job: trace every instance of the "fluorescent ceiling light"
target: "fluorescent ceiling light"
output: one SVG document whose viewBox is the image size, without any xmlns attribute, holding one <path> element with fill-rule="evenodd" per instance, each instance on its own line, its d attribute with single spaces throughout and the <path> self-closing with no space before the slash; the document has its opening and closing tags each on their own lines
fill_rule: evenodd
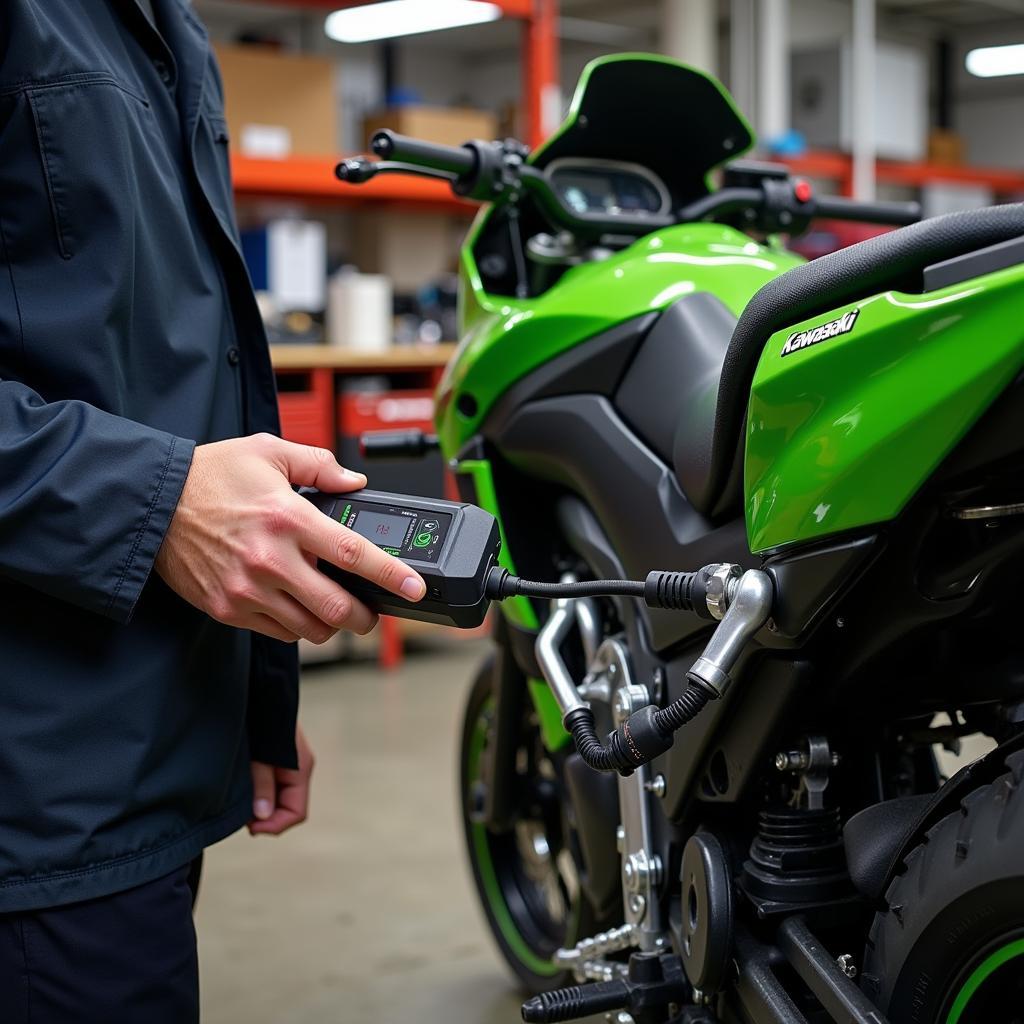
<svg viewBox="0 0 1024 1024">
<path fill-rule="evenodd" d="M 325 20 L 325 32 L 330 39 L 345 43 L 359 43 L 489 22 L 501 17 L 501 9 L 498 5 L 480 0 L 384 0 L 380 2 L 334 11 Z"/>
<path fill-rule="evenodd" d="M 1006 45 L 973 49 L 967 53 L 965 60 L 966 70 L 977 77 L 994 77 L 1024 74 L 1024 44 Z"/>
</svg>

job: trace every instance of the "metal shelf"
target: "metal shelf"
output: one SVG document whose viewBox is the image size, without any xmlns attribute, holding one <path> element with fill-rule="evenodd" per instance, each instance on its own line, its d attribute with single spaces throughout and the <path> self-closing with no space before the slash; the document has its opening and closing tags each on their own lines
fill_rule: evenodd
<svg viewBox="0 0 1024 1024">
<path fill-rule="evenodd" d="M 987 186 L 998 194 L 1024 193 L 1024 174 L 1010 170 L 925 162 L 907 162 L 880 160 L 876 162 L 876 178 L 878 182 L 916 187 L 942 182 Z M 842 194 L 850 194 L 852 189 L 852 158 L 847 154 L 835 152 L 812 152 L 800 157 L 778 158 L 797 174 L 838 181 Z"/>
</svg>

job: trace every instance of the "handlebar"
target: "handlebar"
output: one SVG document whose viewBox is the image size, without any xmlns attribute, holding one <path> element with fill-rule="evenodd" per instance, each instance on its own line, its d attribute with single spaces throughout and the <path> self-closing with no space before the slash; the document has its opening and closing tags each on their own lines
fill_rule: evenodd
<svg viewBox="0 0 1024 1024">
<path fill-rule="evenodd" d="M 338 178 L 359 185 L 379 173 L 410 173 L 447 180 L 457 195 L 473 199 L 514 204 L 523 191 L 528 191 L 553 225 L 584 238 L 599 238 L 604 235 L 641 235 L 679 223 L 689 223 L 710 219 L 732 219 L 768 234 L 780 232 L 799 233 L 814 217 L 821 217 L 890 225 L 911 224 L 920 218 L 920 205 L 913 202 L 864 202 L 841 197 L 816 196 L 807 182 L 792 178 L 785 166 L 737 161 L 727 167 L 724 187 L 669 214 L 581 212 L 568 205 L 544 172 L 525 163 L 527 148 L 513 140 L 494 142 L 471 141 L 459 147 L 430 143 L 385 130 L 375 133 L 370 145 L 379 162 L 360 157 L 345 160 L 336 167 Z"/>
<path fill-rule="evenodd" d="M 423 141 L 386 130 L 376 132 L 371 141 L 371 149 L 381 159 L 401 162 L 456 175 L 473 174 L 479 159 L 469 146 L 455 147 Z"/>
<path fill-rule="evenodd" d="M 912 201 L 877 201 L 865 202 L 844 197 L 818 196 L 811 191 L 808 183 L 786 179 L 764 180 L 761 187 L 724 187 L 684 207 L 677 213 L 681 222 L 693 222 L 713 218 L 721 219 L 739 212 L 760 214 L 772 223 L 763 226 L 766 230 L 793 230 L 816 218 L 825 218 L 888 225 L 907 225 L 919 221 L 921 212 L 920 204 Z"/>
</svg>

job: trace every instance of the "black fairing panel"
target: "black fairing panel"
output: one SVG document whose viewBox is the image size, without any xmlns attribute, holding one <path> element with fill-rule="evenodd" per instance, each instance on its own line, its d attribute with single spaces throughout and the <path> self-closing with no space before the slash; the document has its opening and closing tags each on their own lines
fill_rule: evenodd
<svg viewBox="0 0 1024 1024">
<path fill-rule="evenodd" d="M 882 546 L 878 536 L 868 535 L 820 545 L 808 550 L 799 550 L 767 561 L 764 567 L 772 579 L 776 596 L 772 615 L 776 632 L 783 637 L 795 638 L 804 633 L 823 611 L 828 601 L 864 569 Z"/>
<path fill-rule="evenodd" d="M 717 528 L 693 509 L 683 494 L 671 470 L 630 429 L 607 398 L 597 395 L 566 395 L 525 403 L 489 436 L 507 460 L 531 476 L 561 485 L 581 496 L 594 511 L 612 543 L 628 576 L 642 579 L 652 568 L 687 569 L 712 562 L 731 561 L 753 568 L 759 562 L 748 550 L 744 524 L 740 519 Z M 690 613 L 646 611 L 654 650 L 664 650 L 707 628 L 707 622 Z"/>
<path fill-rule="evenodd" d="M 626 321 L 589 339 L 584 346 L 572 349 L 538 368 L 515 384 L 501 396 L 488 418 L 493 423 L 500 423 L 525 402 L 563 394 L 589 393 L 609 396 L 614 393 L 642 341 L 658 319 L 658 313 L 649 313 Z"/>
<path fill-rule="evenodd" d="M 710 469 L 710 455 L 721 370 L 736 319 L 720 300 L 707 292 L 687 295 L 666 309 L 649 333 L 615 394 L 615 404 L 624 419 L 664 462 L 673 467 L 684 494 L 703 494 Z M 709 512 L 714 519 L 719 510 L 728 508 L 734 515 L 739 506 L 739 473 L 728 492 Z"/>
</svg>

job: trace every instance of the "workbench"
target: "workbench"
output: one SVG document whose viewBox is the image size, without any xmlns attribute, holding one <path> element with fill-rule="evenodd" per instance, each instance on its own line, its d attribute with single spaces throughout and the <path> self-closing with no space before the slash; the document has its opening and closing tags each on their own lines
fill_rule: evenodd
<svg viewBox="0 0 1024 1024">
<path fill-rule="evenodd" d="M 271 345 L 271 356 L 277 382 L 283 436 L 288 440 L 338 451 L 340 446 L 339 435 L 348 415 L 351 420 L 353 378 L 385 376 L 390 381 L 391 395 L 408 396 L 404 401 L 412 408 L 419 410 L 410 421 L 369 426 L 419 427 L 430 430 L 432 415 L 429 399 L 456 347 L 453 342 L 438 345 L 396 346 L 377 352 L 364 351 L 324 345 Z M 384 615 L 379 628 L 378 660 L 382 668 L 396 668 L 402 663 L 403 649 L 403 621 Z"/>
</svg>

